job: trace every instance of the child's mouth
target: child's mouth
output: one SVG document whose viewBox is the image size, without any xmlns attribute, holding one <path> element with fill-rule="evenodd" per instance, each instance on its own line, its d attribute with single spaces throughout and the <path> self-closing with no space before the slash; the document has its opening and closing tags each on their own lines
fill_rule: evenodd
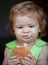
<svg viewBox="0 0 48 65">
<path fill-rule="evenodd" d="M 31 35 L 23 35 L 22 37 L 26 39 L 32 38 L 31 37 Z"/>
<path fill-rule="evenodd" d="M 31 32 L 27 34 L 21 34 L 22 37 L 26 39 L 30 39 L 32 37 L 32 33 Z"/>
</svg>

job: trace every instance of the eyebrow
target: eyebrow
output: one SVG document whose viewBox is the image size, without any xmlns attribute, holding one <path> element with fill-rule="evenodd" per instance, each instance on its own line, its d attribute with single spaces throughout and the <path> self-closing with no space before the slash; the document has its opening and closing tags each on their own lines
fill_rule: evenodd
<svg viewBox="0 0 48 65">
<path fill-rule="evenodd" d="M 22 25 L 23 24 L 18 24 L 14 26 L 24 26 L 24 24 Z M 29 25 L 33 26 L 36 24 L 27 24 L 27 26 L 31 26 Z"/>
</svg>

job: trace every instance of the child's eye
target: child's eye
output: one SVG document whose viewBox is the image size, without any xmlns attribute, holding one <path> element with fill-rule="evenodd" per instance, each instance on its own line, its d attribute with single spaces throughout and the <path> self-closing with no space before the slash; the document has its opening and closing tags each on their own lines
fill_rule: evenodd
<svg viewBox="0 0 48 65">
<path fill-rule="evenodd" d="M 29 27 L 31 28 L 35 26 L 30 25 Z"/>
<path fill-rule="evenodd" d="M 20 26 L 21 27 L 17 27 L 20 29 L 24 28 Z"/>
</svg>

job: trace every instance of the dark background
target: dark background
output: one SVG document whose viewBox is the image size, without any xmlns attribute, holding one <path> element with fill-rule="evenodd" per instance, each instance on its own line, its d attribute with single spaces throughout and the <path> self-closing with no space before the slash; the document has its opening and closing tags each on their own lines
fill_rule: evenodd
<svg viewBox="0 0 48 65">
<path fill-rule="evenodd" d="M 3 57 L 4 59 L 4 54 L 5 44 L 10 41 L 14 39 L 13 35 L 11 35 L 9 25 L 9 12 L 11 7 L 17 3 L 24 1 L 27 1 L 25 0 L 0 0 L 0 65 L 2 65 Z M 44 9 L 48 16 L 48 0 L 32 0 L 33 1 L 35 2 Z M 48 42 L 48 34 L 43 38 L 42 39 Z M 47 22 L 48 22 L 48 21 L 47 20 Z M 48 31 L 47 30 L 47 32 L 48 32 Z M 31 0 L 30 0 L 30 1 L 31 1 Z"/>
</svg>

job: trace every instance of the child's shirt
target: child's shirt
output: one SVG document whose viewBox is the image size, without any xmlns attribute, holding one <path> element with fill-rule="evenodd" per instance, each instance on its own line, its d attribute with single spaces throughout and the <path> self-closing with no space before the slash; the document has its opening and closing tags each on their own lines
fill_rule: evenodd
<svg viewBox="0 0 48 65">
<path fill-rule="evenodd" d="M 31 53 L 33 57 L 34 57 L 37 61 L 42 51 L 43 46 L 48 43 L 46 43 L 46 42 L 40 39 L 36 39 L 35 43 L 31 49 L 30 50 Z M 13 54 L 12 50 L 16 45 L 16 40 L 14 40 L 6 44 L 6 47 L 9 48 L 10 55 L 12 56 Z"/>
</svg>

